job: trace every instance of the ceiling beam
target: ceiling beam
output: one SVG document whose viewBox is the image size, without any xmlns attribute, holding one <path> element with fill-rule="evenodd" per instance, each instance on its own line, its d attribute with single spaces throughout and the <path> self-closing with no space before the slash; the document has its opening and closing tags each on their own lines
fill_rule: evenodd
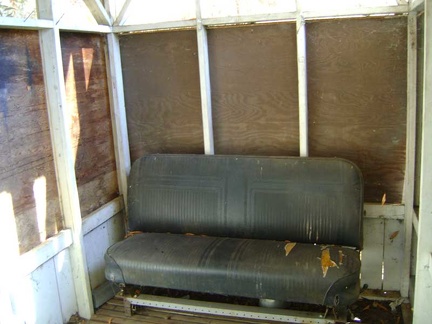
<svg viewBox="0 0 432 324">
<path fill-rule="evenodd" d="M 98 0 L 83 0 L 99 25 L 104 25 L 111 26 L 112 24 L 112 19 L 105 9 L 101 2 Z"/>
</svg>

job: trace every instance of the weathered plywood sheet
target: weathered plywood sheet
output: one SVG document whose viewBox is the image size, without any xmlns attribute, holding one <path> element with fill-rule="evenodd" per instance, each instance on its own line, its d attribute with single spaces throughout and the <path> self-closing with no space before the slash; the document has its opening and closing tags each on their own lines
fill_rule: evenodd
<svg viewBox="0 0 432 324">
<path fill-rule="evenodd" d="M 26 252 L 37 245 L 47 237 L 54 235 L 63 227 L 59 203 L 46 105 L 44 84 L 38 34 L 34 31 L 22 31 L 0 30 L 0 192 L 6 192 L 12 197 L 12 201 L 21 253 Z M 39 184 L 35 186 L 36 179 Z M 35 206 L 38 206 L 38 214 Z"/>
<path fill-rule="evenodd" d="M 407 17 L 399 17 L 391 19 L 378 18 L 324 21 L 307 24 L 308 75 L 309 129 L 310 156 L 336 156 L 350 159 L 358 165 L 363 173 L 365 181 L 365 202 L 379 202 L 385 192 L 388 203 L 401 203 L 404 177 L 405 159 L 406 125 Z"/>
<path fill-rule="evenodd" d="M 75 168 L 82 215 L 85 216 L 118 196 L 118 190 L 114 148 L 107 83 L 105 58 L 104 53 L 105 39 L 101 35 L 66 33 L 61 33 L 61 43 L 68 110 L 70 117 L 70 124 L 75 163 Z"/>
<path fill-rule="evenodd" d="M 132 162 L 146 153 L 204 153 L 197 48 L 196 31 L 170 31 L 166 32 L 139 34 L 121 36 L 120 40 L 127 120 L 131 157 Z"/>
<path fill-rule="evenodd" d="M 295 23 L 282 23 L 284 24 L 210 29 L 208 33 L 214 136 L 215 154 L 284 155 L 299 155 L 299 150 L 297 65 L 296 50 L 296 28 Z"/>
</svg>

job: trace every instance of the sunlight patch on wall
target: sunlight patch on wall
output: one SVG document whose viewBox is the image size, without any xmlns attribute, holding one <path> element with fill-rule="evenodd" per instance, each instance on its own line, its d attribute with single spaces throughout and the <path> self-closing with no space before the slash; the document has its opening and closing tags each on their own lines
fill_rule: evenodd
<svg viewBox="0 0 432 324">
<path fill-rule="evenodd" d="M 93 62 L 94 49 L 92 48 L 82 48 L 82 53 L 84 69 L 85 83 L 86 87 L 86 91 L 88 91 L 90 79 L 90 75 Z"/>
<path fill-rule="evenodd" d="M 70 117 L 68 121 L 68 127 L 70 131 L 72 145 L 74 164 L 75 166 L 80 135 L 80 124 L 78 107 L 78 103 L 75 72 L 74 69 L 73 54 L 70 54 L 69 59 L 67 71 L 65 78 L 66 96 L 67 105 L 68 111 Z"/>
</svg>

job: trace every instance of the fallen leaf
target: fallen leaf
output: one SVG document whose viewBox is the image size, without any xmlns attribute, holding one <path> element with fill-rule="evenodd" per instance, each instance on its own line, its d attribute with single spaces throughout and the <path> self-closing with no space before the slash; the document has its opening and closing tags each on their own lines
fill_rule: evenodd
<svg viewBox="0 0 432 324">
<path fill-rule="evenodd" d="M 140 231 L 131 231 L 127 233 L 125 237 L 125 238 L 129 238 L 130 237 L 138 234 L 142 234 L 144 232 Z"/>
<path fill-rule="evenodd" d="M 389 237 L 390 240 L 392 240 L 398 236 L 399 232 L 400 231 L 396 231 L 392 233 Z"/>
<path fill-rule="evenodd" d="M 193 236 L 196 234 L 190 233 L 185 233 L 186 236 Z"/>
<path fill-rule="evenodd" d="M 336 267 L 338 268 L 337 264 L 333 261 L 331 259 L 330 255 L 330 251 L 327 247 L 327 249 L 322 250 L 321 260 L 321 264 L 323 273 L 323 278 L 325 278 L 329 267 Z"/>
<path fill-rule="evenodd" d="M 384 205 L 386 202 L 386 193 L 384 193 L 382 197 L 381 204 L 382 205 Z"/>
<path fill-rule="evenodd" d="M 112 324 L 113 320 L 113 318 L 110 318 L 107 323 L 110 324 Z"/>
<path fill-rule="evenodd" d="M 284 250 L 285 248 L 285 255 L 288 256 L 288 255 L 294 247 L 297 244 L 295 243 L 290 243 L 292 242 L 286 244 Z"/>
</svg>

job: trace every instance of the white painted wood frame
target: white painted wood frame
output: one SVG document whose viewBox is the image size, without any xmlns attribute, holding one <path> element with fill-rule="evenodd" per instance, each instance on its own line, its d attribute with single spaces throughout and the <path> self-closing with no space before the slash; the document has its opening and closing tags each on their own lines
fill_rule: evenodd
<svg viewBox="0 0 432 324">
<path fill-rule="evenodd" d="M 201 99 L 202 119 L 203 126 L 204 148 L 205 155 L 214 155 L 214 140 L 213 136 L 212 113 L 211 90 L 210 76 L 207 31 L 201 20 L 201 15 L 200 0 L 196 0 L 196 12 L 197 18 L 196 23 L 198 55 L 199 64 L 200 86 Z"/>
<path fill-rule="evenodd" d="M 424 0 L 410 0 L 409 3 L 409 10 L 412 11 L 422 11 L 424 8 Z"/>
<path fill-rule="evenodd" d="M 303 16 L 299 14 L 296 20 L 296 29 L 297 51 L 298 82 L 298 92 L 299 114 L 299 141 L 300 157 L 306 157 L 309 155 L 308 136 L 308 105 L 307 74 L 306 42 L 306 24 Z"/>
<path fill-rule="evenodd" d="M 401 276 L 401 292 L 402 297 L 408 297 L 410 280 L 411 257 L 411 246 L 413 222 L 415 177 L 416 137 L 416 120 L 417 80 L 417 15 L 414 11 L 408 14 L 407 55 L 407 114 L 406 137 L 406 155 L 405 174 L 402 201 L 405 207 L 405 218 L 404 222 L 405 226 L 405 235 L 404 256 L 401 262 L 402 269 Z"/>
<path fill-rule="evenodd" d="M 87 267 L 83 243 L 82 222 L 78 192 L 74 167 L 71 140 L 69 134 L 66 99 L 59 29 L 55 28 L 39 31 L 47 105 L 52 146 L 60 203 L 65 226 L 71 230 L 73 244 L 69 248 L 72 266 L 72 271 L 79 314 L 85 318 L 90 318 L 93 312 L 93 308 Z M 49 0 L 38 0 L 39 17 L 56 21 L 54 2 Z"/>
<path fill-rule="evenodd" d="M 432 226 L 432 142 L 432 39 L 432 0 L 425 0 L 424 53 L 424 60 L 423 117 L 423 123 L 420 182 L 420 200 L 419 213 L 418 236 L 418 244 L 416 274 L 413 323 L 416 324 L 429 323 L 432 317 L 432 309 L 431 305 L 432 295 L 432 277 L 430 269 L 431 266 L 430 261 L 432 250 L 432 236 L 431 232 Z"/>
<path fill-rule="evenodd" d="M 107 203 L 85 217 L 84 217 L 82 221 L 83 233 L 84 236 L 90 232 L 116 215 L 124 209 L 123 202 L 123 198 L 120 196 Z"/>
<path fill-rule="evenodd" d="M 99 0 L 83 0 L 86 5 L 99 25 L 104 25 L 111 26 L 112 24 L 112 19 L 108 13 L 105 9 L 105 8 Z"/>
<path fill-rule="evenodd" d="M 116 162 L 117 177 L 118 179 L 119 191 L 123 198 L 125 208 L 127 205 L 127 178 L 129 174 L 131 166 L 126 115 L 123 82 L 119 40 L 117 35 L 111 33 L 107 35 L 107 51 L 106 55 L 107 61 L 107 74 L 112 126 L 114 139 L 114 146 Z"/>
<path fill-rule="evenodd" d="M 123 25 L 125 22 L 127 18 L 127 12 L 132 0 L 126 0 L 120 12 L 116 18 L 113 24 L 114 26 Z"/>
</svg>

